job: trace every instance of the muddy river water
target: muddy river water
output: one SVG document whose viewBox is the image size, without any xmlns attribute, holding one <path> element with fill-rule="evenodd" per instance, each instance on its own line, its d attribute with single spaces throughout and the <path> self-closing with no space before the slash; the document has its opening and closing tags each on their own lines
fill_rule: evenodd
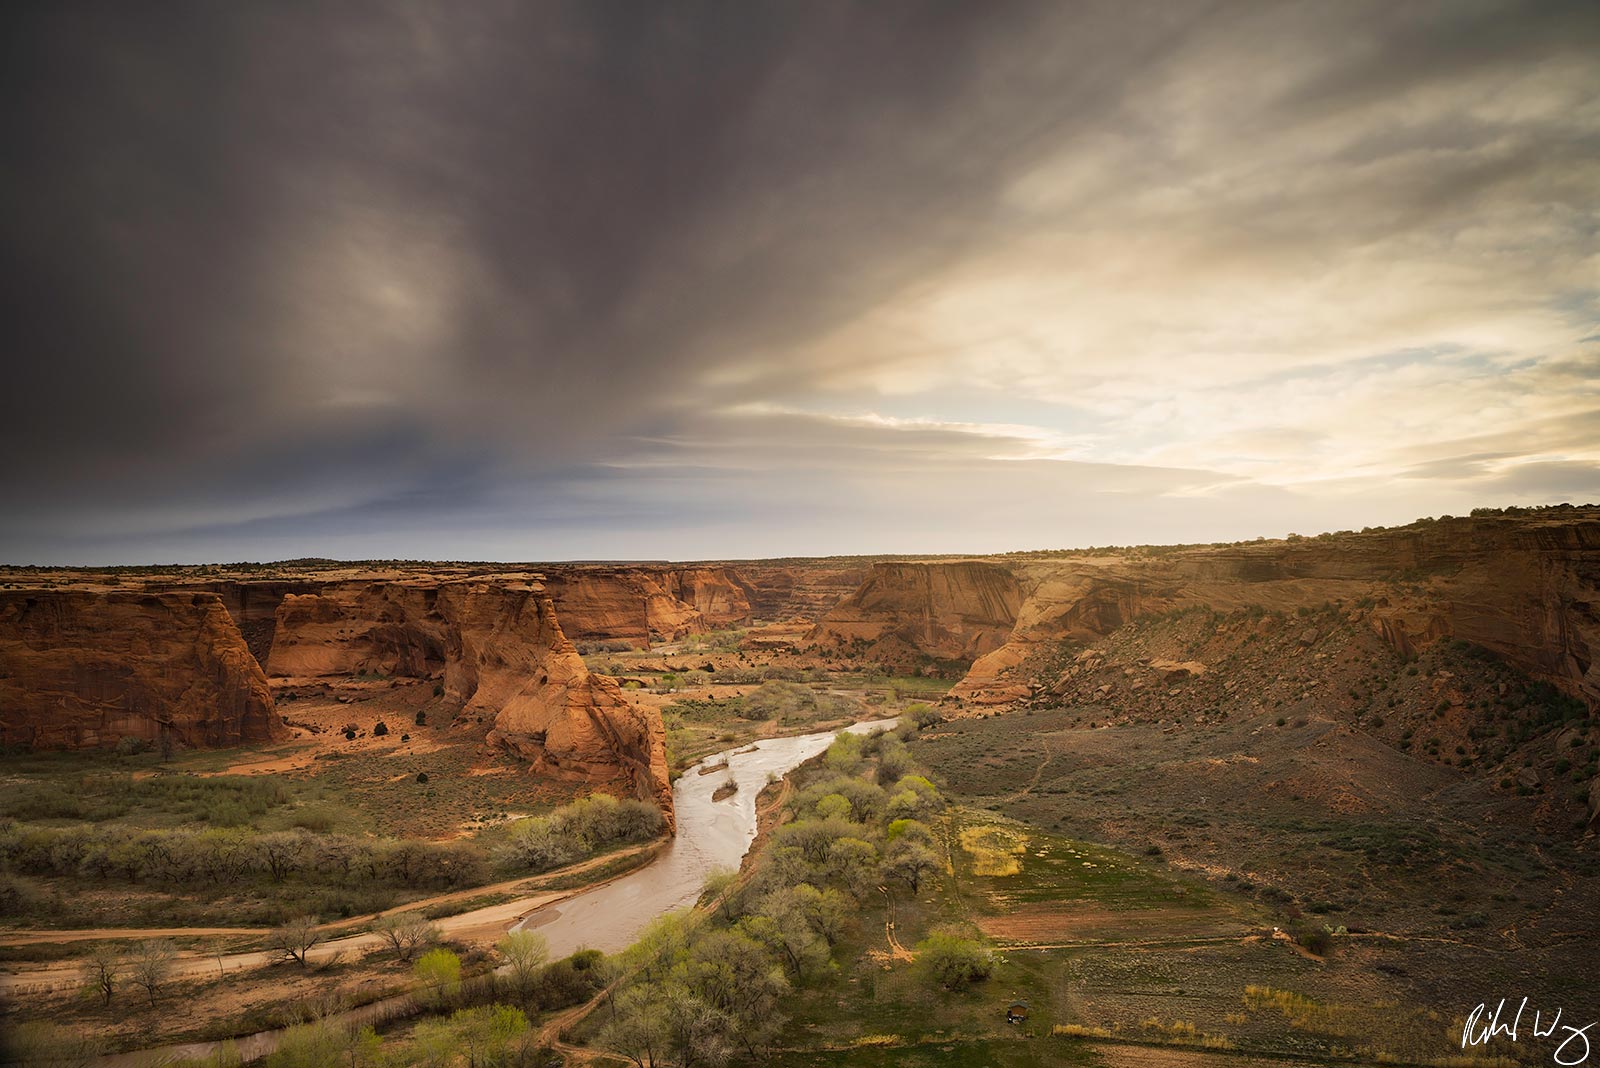
<svg viewBox="0 0 1600 1068">
<path fill-rule="evenodd" d="M 737 867 L 757 833 L 756 797 L 772 775 L 780 777 L 827 749 L 836 731 L 763 740 L 743 748 L 709 756 L 686 771 L 673 787 L 678 832 L 666 850 L 648 866 L 599 887 L 533 911 L 512 926 L 541 932 L 548 941 L 552 960 L 586 947 L 613 953 L 631 944 L 648 923 L 667 912 L 693 905 L 713 869 Z M 97 1059 L 98 1068 L 152 1068 L 179 1058 L 203 1058 L 215 1048 L 215 1043 L 192 1043 L 106 1056 Z M 337 1019 L 356 1026 L 406 1013 L 410 997 L 402 995 L 343 1013 Z M 273 1030 L 237 1039 L 235 1045 L 246 1060 L 262 1057 L 275 1050 L 282 1032 Z M 894 719 L 857 723 L 845 729 L 859 735 L 894 726 Z M 738 791 L 718 802 L 712 797 L 732 777 Z M 727 769 L 699 773 L 726 761 Z"/>
<path fill-rule="evenodd" d="M 756 797 L 772 775 L 780 776 L 825 750 L 835 736 L 832 732 L 764 740 L 744 749 L 710 756 L 684 774 L 673 787 L 678 833 L 661 857 L 644 869 L 591 891 L 538 910 L 515 926 L 538 931 L 548 939 L 552 958 L 561 958 L 583 947 L 613 952 L 629 946 L 651 920 L 670 911 L 694 905 L 709 874 L 716 868 L 736 868 L 756 835 Z M 848 728 L 854 734 L 892 727 L 893 719 L 860 723 Z M 738 783 L 737 793 L 714 802 L 713 794 L 731 778 Z M 728 768 L 700 775 L 701 768 L 714 767 L 726 760 Z"/>
</svg>

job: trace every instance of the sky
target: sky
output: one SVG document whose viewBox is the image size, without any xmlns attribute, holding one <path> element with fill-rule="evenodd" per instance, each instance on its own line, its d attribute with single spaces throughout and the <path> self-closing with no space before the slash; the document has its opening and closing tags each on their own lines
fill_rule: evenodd
<svg viewBox="0 0 1600 1068">
<path fill-rule="evenodd" d="M 0 560 L 13 563 L 141 563 L 286 559 L 698 559 L 853 553 L 961 553 L 1309 534 L 1497 506 L 1600 499 L 1600 3 L 789 2 L 84 3 L 11 4 L 0 40 L 0 258 L 5 388 L 0 390 Z"/>
</svg>

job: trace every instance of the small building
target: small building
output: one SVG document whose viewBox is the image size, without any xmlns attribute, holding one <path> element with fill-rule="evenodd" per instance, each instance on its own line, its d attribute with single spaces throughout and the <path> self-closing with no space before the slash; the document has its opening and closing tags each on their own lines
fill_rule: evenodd
<svg viewBox="0 0 1600 1068">
<path fill-rule="evenodd" d="M 1014 1001 L 1007 1007 L 1006 1016 L 1008 1024 L 1020 1024 L 1026 1022 L 1029 1016 L 1030 1008 L 1027 1001 Z"/>
</svg>

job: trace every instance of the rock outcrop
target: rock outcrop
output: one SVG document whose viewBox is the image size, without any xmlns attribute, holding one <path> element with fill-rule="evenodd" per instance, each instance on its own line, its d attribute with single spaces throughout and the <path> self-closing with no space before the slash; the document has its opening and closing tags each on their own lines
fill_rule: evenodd
<svg viewBox="0 0 1600 1068">
<path fill-rule="evenodd" d="M 590 674 L 558 621 L 556 609 L 543 585 L 528 575 L 440 582 L 426 580 L 329 583 L 319 593 L 285 596 L 277 611 L 276 632 L 268 663 L 271 675 L 290 677 L 367 674 L 440 678 L 445 695 L 465 716 L 489 719 L 488 741 L 526 758 L 537 772 L 656 801 L 671 820 L 672 802 L 665 753 L 665 732 L 658 712 L 629 703 L 612 680 Z"/>
<path fill-rule="evenodd" d="M 208 593 L 161 594 L 71 590 L 0 591 L 0 741 L 43 749 L 74 749 L 113 745 L 128 737 L 156 744 L 164 738 L 182 747 L 222 747 L 277 741 L 287 736 L 262 671 L 219 597 Z"/>
<path fill-rule="evenodd" d="M 724 567 L 587 566 L 549 569 L 545 584 L 567 631 L 574 641 L 622 641 L 642 648 L 653 642 L 672 642 L 691 634 L 747 622 L 752 614 L 745 587 L 731 569 Z"/>
</svg>

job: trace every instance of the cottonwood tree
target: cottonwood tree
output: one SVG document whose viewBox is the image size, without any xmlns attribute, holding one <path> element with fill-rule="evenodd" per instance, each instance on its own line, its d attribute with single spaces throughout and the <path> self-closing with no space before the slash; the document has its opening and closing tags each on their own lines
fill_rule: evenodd
<svg viewBox="0 0 1600 1068">
<path fill-rule="evenodd" d="M 918 894 L 921 884 L 928 875 L 937 870 L 940 865 L 939 857 L 925 846 L 915 841 L 903 839 L 891 847 L 886 859 L 885 868 L 886 874 L 905 882 L 914 897 Z"/>
<path fill-rule="evenodd" d="M 266 1068 L 329 1068 L 340 1063 L 343 1052 L 343 1037 L 335 1026 L 325 1021 L 290 1026 L 281 1034 L 277 1049 L 265 1059 Z"/>
<path fill-rule="evenodd" d="M 851 902 L 839 891 L 831 888 L 819 889 L 808 883 L 799 883 L 791 889 L 796 906 L 805 917 L 812 928 L 832 947 L 843 932 L 852 910 Z"/>
<path fill-rule="evenodd" d="M 993 956 L 990 950 L 981 943 L 948 931 L 936 931 L 915 946 L 916 962 L 930 979 L 947 989 L 955 990 L 989 976 L 993 968 Z"/>
<path fill-rule="evenodd" d="M 827 856 L 826 869 L 830 876 L 839 880 L 859 900 L 863 900 L 870 895 L 877 881 L 877 872 L 879 865 L 879 855 L 877 849 L 870 843 L 860 838 L 849 836 L 838 839 L 830 845 Z"/>
<path fill-rule="evenodd" d="M 351 1068 L 371 1068 L 380 1062 L 382 1041 L 372 1026 L 361 1027 L 347 1026 L 340 1037 L 341 1061 Z"/>
<path fill-rule="evenodd" d="M 742 932 L 721 929 L 703 934 L 692 945 L 686 967 L 689 985 L 703 1001 L 722 1016 L 727 1036 L 753 1058 L 760 1058 L 783 1024 L 783 1016 L 777 1011 L 782 998 L 790 992 L 790 985 L 781 967 L 773 963 L 763 946 Z"/>
<path fill-rule="evenodd" d="M 533 931 L 519 930 L 509 932 L 496 943 L 496 949 L 505 960 L 506 978 L 509 986 L 524 1007 L 528 1006 L 537 987 L 542 969 L 549 957 L 548 943 L 543 936 Z"/>
<path fill-rule="evenodd" d="M 511 1043 L 528 1030 L 528 1017 L 519 1009 L 504 1004 L 458 1010 L 452 1014 L 446 1025 L 458 1053 L 466 1057 L 466 1068 L 480 1068 L 484 1066 L 503 1064 Z"/>
<path fill-rule="evenodd" d="M 461 960 L 453 951 L 440 947 L 423 954 L 413 965 L 413 973 L 421 985 L 425 999 L 431 1002 L 439 1003 L 454 996 L 460 987 Z"/>
<path fill-rule="evenodd" d="M 373 925 L 373 929 L 391 948 L 400 962 L 409 963 L 428 946 L 438 942 L 440 935 L 440 929 L 419 912 L 412 911 L 388 914 L 379 918 Z"/>
<path fill-rule="evenodd" d="M 156 1004 L 158 994 L 171 975 L 177 954 L 172 942 L 162 939 L 153 939 L 142 942 L 129 957 L 129 976 L 131 981 L 145 990 L 152 1006 Z"/>
<path fill-rule="evenodd" d="M 827 947 L 808 922 L 805 911 L 792 890 L 782 890 L 769 894 L 756 904 L 755 913 L 740 922 L 741 929 L 764 946 L 783 963 L 796 979 L 803 979 L 819 970 L 829 957 Z"/>
<path fill-rule="evenodd" d="M 267 949 L 299 963 L 303 969 L 308 965 L 307 956 L 310 950 L 322 940 L 318 917 L 306 915 L 293 918 L 278 927 L 269 935 L 266 943 Z"/>
<path fill-rule="evenodd" d="M 117 982 L 125 967 L 125 962 L 113 948 L 102 946 L 91 951 L 83 965 L 85 987 L 101 998 L 104 1004 L 109 1005 L 113 999 Z"/>
<path fill-rule="evenodd" d="M 622 1054 L 640 1068 L 656 1068 L 664 1063 L 669 1051 L 669 1037 L 665 1007 L 659 995 L 651 987 L 630 986 L 614 999 L 613 1016 L 597 1036 L 597 1042 L 604 1047 Z"/>
</svg>

